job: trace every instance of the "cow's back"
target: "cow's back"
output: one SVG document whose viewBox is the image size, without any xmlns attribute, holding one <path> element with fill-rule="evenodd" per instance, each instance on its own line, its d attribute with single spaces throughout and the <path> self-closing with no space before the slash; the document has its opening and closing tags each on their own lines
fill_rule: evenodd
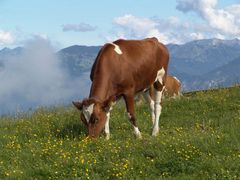
<svg viewBox="0 0 240 180">
<path fill-rule="evenodd" d="M 119 48 L 123 54 L 119 54 L 114 50 L 114 46 L 111 44 L 106 44 L 102 50 L 100 60 L 105 62 L 105 68 L 111 75 L 112 80 L 122 86 L 134 86 L 135 91 L 139 91 L 147 87 L 155 81 L 157 73 L 162 67 L 167 71 L 168 58 L 168 51 L 164 45 L 158 42 L 156 38 L 148 38 L 144 40 L 118 40 L 114 42 Z"/>
</svg>

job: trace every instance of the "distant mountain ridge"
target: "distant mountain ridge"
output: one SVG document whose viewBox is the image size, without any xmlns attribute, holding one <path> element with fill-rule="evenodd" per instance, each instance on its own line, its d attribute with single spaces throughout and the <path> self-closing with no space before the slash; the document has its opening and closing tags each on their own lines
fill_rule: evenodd
<svg viewBox="0 0 240 180">
<path fill-rule="evenodd" d="M 182 45 L 167 45 L 168 49 L 169 49 L 171 58 L 170 62 L 170 66 L 176 67 L 183 72 L 188 73 L 192 75 L 201 75 L 204 73 L 210 72 L 216 68 L 221 66 L 240 56 L 240 40 L 236 39 L 232 40 L 207 39 L 192 41 Z"/>
<path fill-rule="evenodd" d="M 170 53 L 169 74 L 176 76 L 182 81 L 184 90 L 187 91 L 191 90 L 204 89 L 222 86 L 229 86 L 235 83 L 240 83 L 240 40 L 238 39 L 229 40 L 211 39 L 205 39 L 201 40 L 197 40 L 182 44 L 167 44 Z M 84 73 L 89 72 L 94 61 L 101 46 L 85 46 L 75 45 L 60 50 L 56 53 L 63 66 L 69 73 L 73 77 L 80 76 Z M 3 59 L 9 56 L 16 55 L 22 51 L 22 48 L 11 49 L 5 48 L 0 51 L 0 71 L 4 66 L 2 59 Z"/>
<path fill-rule="evenodd" d="M 101 47 L 102 46 L 85 46 L 75 45 L 63 49 L 57 52 L 57 54 L 62 63 L 63 67 L 67 68 L 68 71 L 71 76 L 78 76 L 82 74 L 84 72 L 89 71 L 89 70 L 91 67 L 95 58 L 96 58 L 97 54 Z"/>
<path fill-rule="evenodd" d="M 6 47 L 0 50 L 0 61 L 1 61 L 5 58 L 9 58 L 9 56 L 15 56 L 20 54 L 21 52 L 22 54 L 23 48 L 21 47 L 17 47 L 13 49 L 11 49 Z"/>
<path fill-rule="evenodd" d="M 13 57 L 15 57 L 19 55 L 23 52 L 23 48 L 21 47 L 19 47 L 12 49 L 6 47 L 0 50 L 0 70 L 1 72 L 4 68 L 4 61 L 6 61 L 12 58 Z"/>
<path fill-rule="evenodd" d="M 239 83 L 240 71 L 230 65 L 232 61 L 236 61 L 240 56 L 240 40 L 238 39 L 229 40 L 211 39 L 205 39 L 201 40 L 197 40 L 189 42 L 185 44 L 180 45 L 172 44 L 167 45 L 170 53 L 169 73 L 177 76 L 181 81 L 182 79 L 184 89 L 187 90 L 203 89 L 212 88 L 220 86 L 228 86 L 232 85 L 232 82 Z M 226 78 L 221 80 L 215 75 L 217 70 L 226 68 L 224 66 L 229 66 L 225 72 Z"/>
<path fill-rule="evenodd" d="M 212 71 L 204 75 L 200 82 L 199 83 L 200 88 L 202 87 L 200 86 L 210 88 L 220 86 L 227 86 L 230 84 L 235 84 L 240 83 L 240 55 L 239 57 L 228 63 L 227 64 L 215 69 Z"/>
</svg>

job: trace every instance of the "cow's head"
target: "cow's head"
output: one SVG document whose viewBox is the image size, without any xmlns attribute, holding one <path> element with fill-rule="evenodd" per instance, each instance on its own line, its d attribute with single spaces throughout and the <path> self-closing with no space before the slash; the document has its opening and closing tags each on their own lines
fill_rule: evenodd
<svg viewBox="0 0 240 180">
<path fill-rule="evenodd" d="M 103 129 L 106 122 L 107 117 L 107 113 L 109 109 L 107 104 L 99 102 L 94 99 L 88 98 L 90 99 L 85 99 L 81 102 L 78 101 L 72 102 L 75 107 L 79 110 L 81 111 L 80 117 L 82 121 L 86 126 L 88 130 L 88 135 L 93 138 L 98 137 Z"/>
</svg>

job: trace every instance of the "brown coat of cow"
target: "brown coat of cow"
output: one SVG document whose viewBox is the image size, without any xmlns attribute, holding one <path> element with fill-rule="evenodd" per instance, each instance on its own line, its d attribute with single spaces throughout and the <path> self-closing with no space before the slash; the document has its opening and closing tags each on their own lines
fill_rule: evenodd
<svg viewBox="0 0 240 180">
<path fill-rule="evenodd" d="M 167 75 L 165 86 L 164 96 L 165 95 L 171 97 L 179 97 L 181 94 L 181 83 L 177 78 L 173 76 Z"/>
<path fill-rule="evenodd" d="M 155 38 L 148 38 L 143 40 L 118 40 L 112 43 L 105 44 L 100 50 L 92 68 L 90 77 L 92 81 L 89 97 L 81 102 L 72 102 L 78 109 L 82 111 L 81 115 L 81 119 L 88 128 L 88 133 L 90 137 L 98 137 L 105 125 L 105 133 L 109 136 L 109 119 L 111 107 L 111 104 L 121 97 L 123 97 L 125 101 L 129 119 L 134 128 L 135 133 L 139 138 L 141 135 L 136 122 L 136 118 L 134 110 L 134 95 L 138 92 L 148 89 L 150 86 L 154 86 L 158 98 L 155 102 L 156 119 L 157 119 L 154 126 L 153 135 L 157 135 L 158 131 L 158 121 L 161 111 L 161 97 L 165 83 L 168 65 L 169 56 L 167 48 Z"/>
</svg>

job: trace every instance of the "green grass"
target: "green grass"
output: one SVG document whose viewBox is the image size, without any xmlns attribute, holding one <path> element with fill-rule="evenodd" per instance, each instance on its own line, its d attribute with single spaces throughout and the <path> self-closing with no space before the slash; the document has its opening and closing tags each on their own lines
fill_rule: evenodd
<svg viewBox="0 0 240 180">
<path fill-rule="evenodd" d="M 186 94 L 179 100 L 165 99 L 163 103 L 163 109 L 160 121 L 160 133 L 158 137 L 151 137 L 151 123 L 148 105 L 143 105 L 136 107 L 139 127 L 142 133 L 143 139 L 135 139 L 132 129 L 126 115 L 124 107 L 120 104 L 115 107 L 111 115 L 110 125 L 111 139 L 106 141 L 103 134 L 98 140 L 86 139 L 84 126 L 79 119 L 79 112 L 72 107 L 40 108 L 32 114 L 19 114 L 16 118 L 6 117 L 0 118 L 0 179 L 116 179 L 120 178 L 125 179 L 240 179 L 240 86 L 234 88 L 195 92 Z"/>
</svg>

